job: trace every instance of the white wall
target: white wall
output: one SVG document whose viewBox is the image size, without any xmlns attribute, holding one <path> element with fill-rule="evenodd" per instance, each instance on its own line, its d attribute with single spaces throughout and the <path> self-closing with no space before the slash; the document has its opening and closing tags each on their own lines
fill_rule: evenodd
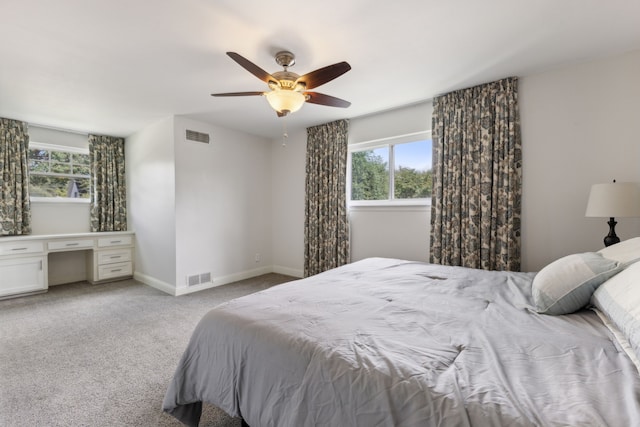
<svg viewBox="0 0 640 427">
<path fill-rule="evenodd" d="M 81 233 L 90 231 L 90 212 L 89 203 L 75 202 L 40 202 L 31 201 L 32 234 L 37 235 L 72 233 Z"/>
<path fill-rule="evenodd" d="M 523 148 L 522 267 L 524 271 L 537 271 L 551 261 L 571 253 L 597 250 L 603 246 L 602 239 L 608 233 L 607 219 L 584 217 L 590 185 L 598 183 L 633 181 L 640 182 L 640 140 L 637 125 L 640 115 L 640 50 L 627 54 L 583 64 L 578 64 L 521 78 L 519 87 Z M 616 229 L 618 236 L 624 239 L 640 235 L 640 219 L 620 218 Z"/>
<path fill-rule="evenodd" d="M 175 287 L 176 267 L 176 235 L 175 190 L 174 125 L 174 117 L 168 117 L 128 137 L 125 143 L 125 154 L 127 187 L 128 229 L 136 232 L 135 272 L 137 277 L 144 282 L 171 293 Z"/>
<path fill-rule="evenodd" d="M 265 139 L 184 118 L 177 117 L 175 124 L 175 147 L 176 169 L 175 197 L 176 227 L 176 283 L 178 288 L 186 288 L 186 277 L 193 274 L 212 273 L 214 284 L 220 284 L 272 271 L 272 205 L 271 179 L 272 171 L 270 142 Z M 210 145 L 184 141 L 184 136 L 186 128 L 210 134 L 212 140 Z"/>
<path fill-rule="evenodd" d="M 383 257 L 404 259 L 418 261 L 429 261 L 430 206 L 364 207 L 359 206 L 350 208 L 349 216 L 351 239 L 351 262 L 370 257 Z"/>
<path fill-rule="evenodd" d="M 285 147 L 282 140 L 273 140 L 271 146 L 272 168 L 272 246 L 274 271 L 298 277 L 303 277 L 304 259 L 304 209 L 306 141 L 306 130 L 290 133 Z"/>
<path fill-rule="evenodd" d="M 51 128 L 29 124 L 29 136 L 30 142 L 37 142 L 79 148 L 88 149 L 88 134 Z"/>
<path fill-rule="evenodd" d="M 351 144 L 369 141 L 378 139 L 431 130 L 431 126 L 433 107 L 431 101 L 428 101 L 378 113 L 351 119 L 349 129 L 349 143 Z"/>
</svg>

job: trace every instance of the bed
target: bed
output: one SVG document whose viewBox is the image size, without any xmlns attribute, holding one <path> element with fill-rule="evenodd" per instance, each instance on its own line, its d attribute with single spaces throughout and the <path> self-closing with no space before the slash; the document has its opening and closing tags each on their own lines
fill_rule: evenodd
<svg viewBox="0 0 640 427">
<path fill-rule="evenodd" d="M 198 425 L 203 401 L 215 405 L 233 416 L 241 417 L 250 426 L 597 426 L 640 425 L 640 378 L 634 355 L 637 343 L 629 338 L 628 324 L 607 316 L 611 300 L 640 276 L 640 263 L 614 260 L 615 273 L 592 272 L 587 282 L 580 277 L 570 293 L 587 292 L 587 302 L 570 314 L 542 314 L 540 304 L 550 305 L 538 292 L 552 279 L 560 283 L 561 299 L 566 300 L 566 266 L 559 267 L 536 288 L 535 273 L 495 272 L 383 258 L 369 258 L 304 279 L 294 281 L 224 303 L 205 315 L 194 331 L 165 396 L 162 409 L 188 425 Z M 626 279 L 592 311 L 595 292 L 626 274 Z M 580 276 L 580 268 L 569 269 L 571 275 Z"/>
</svg>

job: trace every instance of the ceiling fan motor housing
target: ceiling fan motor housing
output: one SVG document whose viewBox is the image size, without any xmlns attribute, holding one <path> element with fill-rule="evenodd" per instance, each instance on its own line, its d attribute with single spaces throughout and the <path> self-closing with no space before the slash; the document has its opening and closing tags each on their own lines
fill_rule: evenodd
<svg viewBox="0 0 640 427">
<path fill-rule="evenodd" d="M 300 90 L 305 90 L 304 84 L 300 83 L 301 87 L 296 87 L 296 81 L 300 76 L 295 73 L 287 71 L 279 71 L 272 74 L 279 82 L 279 87 L 283 89 Z"/>
<path fill-rule="evenodd" d="M 276 54 L 275 59 L 276 63 L 286 68 L 293 66 L 295 63 L 295 56 L 293 53 L 286 51 L 281 51 Z"/>
</svg>

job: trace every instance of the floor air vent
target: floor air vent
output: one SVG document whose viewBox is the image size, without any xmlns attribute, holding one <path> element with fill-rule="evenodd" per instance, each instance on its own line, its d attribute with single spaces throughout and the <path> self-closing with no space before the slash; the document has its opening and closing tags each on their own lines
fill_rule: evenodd
<svg viewBox="0 0 640 427">
<path fill-rule="evenodd" d="M 211 143 L 210 142 L 210 136 L 208 133 L 204 133 L 191 130 L 187 129 L 186 132 L 186 140 L 189 141 L 202 143 L 207 144 Z"/>
</svg>

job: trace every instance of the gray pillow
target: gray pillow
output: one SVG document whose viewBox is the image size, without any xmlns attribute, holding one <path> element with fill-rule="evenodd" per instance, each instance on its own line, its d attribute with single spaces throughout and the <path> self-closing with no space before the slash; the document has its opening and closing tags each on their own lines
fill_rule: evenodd
<svg viewBox="0 0 640 427">
<path fill-rule="evenodd" d="M 532 285 L 532 292 L 536 310 L 540 313 L 556 315 L 569 314 L 586 306 L 597 287 L 605 281 L 623 269 L 623 265 L 617 261 L 605 258 L 599 253 L 589 252 L 585 253 L 568 255 L 553 262 L 542 269 L 534 278 Z"/>
</svg>

